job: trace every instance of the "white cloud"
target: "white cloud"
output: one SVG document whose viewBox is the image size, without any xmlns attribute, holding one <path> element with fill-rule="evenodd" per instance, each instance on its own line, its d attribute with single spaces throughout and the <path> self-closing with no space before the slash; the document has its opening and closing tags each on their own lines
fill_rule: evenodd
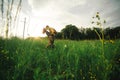
<svg viewBox="0 0 120 80">
<path fill-rule="evenodd" d="M 29 0 L 29 3 L 32 7 L 32 11 L 35 15 L 46 16 L 53 16 L 51 17 L 55 16 L 59 16 L 58 15 L 66 13 L 70 8 L 78 5 L 82 5 L 85 4 L 86 0 Z"/>
<path fill-rule="evenodd" d="M 86 4 L 86 0 L 29 0 L 30 5 L 32 6 L 32 10 L 34 14 L 34 16 L 39 16 L 37 17 L 47 20 L 45 21 L 56 22 L 62 25 L 65 24 L 73 24 L 71 23 L 75 24 L 73 23 L 79 24 L 76 22 L 79 21 L 79 17 L 69 12 L 69 8 L 70 9 L 73 7 L 80 5 L 84 5 Z M 75 21 L 76 19 L 77 21 Z M 54 22 L 53 24 L 55 24 Z"/>
<path fill-rule="evenodd" d="M 33 9 L 37 9 L 37 10 L 45 7 L 48 6 L 50 7 L 52 5 L 54 7 L 65 8 L 63 9 L 68 8 L 78 5 L 82 5 L 86 3 L 86 0 L 29 0 L 29 4 L 31 5 Z"/>
</svg>

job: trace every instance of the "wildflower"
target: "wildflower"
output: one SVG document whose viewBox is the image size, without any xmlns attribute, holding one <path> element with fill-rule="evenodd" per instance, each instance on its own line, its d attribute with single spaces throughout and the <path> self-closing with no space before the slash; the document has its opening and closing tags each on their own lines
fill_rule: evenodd
<svg viewBox="0 0 120 80">
<path fill-rule="evenodd" d="M 93 24 L 94 22 L 95 21 L 90 22 Z"/>
<path fill-rule="evenodd" d="M 97 25 L 100 25 L 100 22 L 97 22 Z"/>
<path fill-rule="evenodd" d="M 114 41 L 112 40 L 108 41 L 111 43 L 114 43 Z"/>
<path fill-rule="evenodd" d="M 67 45 L 65 43 L 64 48 L 67 48 Z"/>
<path fill-rule="evenodd" d="M 106 23 L 106 20 L 104 20 L 104 23 Z"/>
</svg>

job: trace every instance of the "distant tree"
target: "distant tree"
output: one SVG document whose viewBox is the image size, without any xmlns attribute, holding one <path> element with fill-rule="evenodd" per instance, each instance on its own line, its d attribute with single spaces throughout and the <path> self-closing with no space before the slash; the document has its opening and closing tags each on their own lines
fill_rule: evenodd
<svg viewBox="0 0 120 80">
<path fill-rule="evenodd" d="M 96 35 L 95 31 L 90 28 L 86 28 L 86 39 L 96 39 L 97 38 Z"/>
<path fill-rule="evenodd" d="M 115 39 L 120 39 L 120 26 L 119 26 L 117 27 L 116 27 L 113 29 L 114 33 Z"/>
<path fill-rule="evenodd" d="M 114 28 L 109 29 L 111 28 L 106 28 L 105 31 L 105 35 L 107 39 L 120 39 L 120 26 L 118 26 Z"/>
<path fill-rule="evenodd" d="M 83 39 L 82 40 L 86 38 L 86 32 L 85 34 L 86 29 L 81 27 L 80 29 L 79 27 L 79 39 Z"/>
<path fill-rule="evenodd" d="M 110 38 L 110 31 L 111 29 L 109 27 L 104 30 L 105 35 L 105 39 L 109 40 Z"/>
<path fill-rule="evenodd" d="M 68 25 L 65 25 L 67 26 L 63 29 L 61 31 L 62 34 L 64 39 L 65 39 L 78 40 L 79 38 L 79 29 L 74 25 L 70 25 L 72 24 Z"/>
<path fill-rule="evenodd" d="M 57 32 L 57 34 L 55 36 L 56 39 L 62 39 L 62 33 L 61 32 Z"/>
</svg>

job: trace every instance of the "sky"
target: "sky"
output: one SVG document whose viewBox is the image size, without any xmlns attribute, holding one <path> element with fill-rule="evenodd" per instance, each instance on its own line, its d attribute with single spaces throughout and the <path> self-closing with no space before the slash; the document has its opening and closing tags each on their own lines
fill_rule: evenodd
<svg viewBox="0 0 120 80">
<path fill-rule="evenodd" d="M 18 26 L 16 30 L 15 28 L 16 35 L 21 36 L 22 36 L 23 29 L 24 25 L 24 18 L 26 18 L 25 31 L 25 36 L 45 36 L 45 34 L 42 34 L 42 30 L 46 25 L 50 25 L 48 26 L 55 28 L 58 32 L 62 29 L 67 25 L 72 24 L 78 27 L 79 28 L 83 27 L 84 28 L 88 27 L 92 27 L 91 23 L 92 21 L 92 17 L 95 16 L 96 12 L 100 12 L 101 19 L 105 19 L 107 23 L 103 26 L 106 27 L 111 27 L 120 26 L 120 0 L 22 0 L 22 6 L 21 11 L 19 15 L 19 18 L 17 26 Z M 19 0 L 14 0 L 17 1 Z"/>
</svg>

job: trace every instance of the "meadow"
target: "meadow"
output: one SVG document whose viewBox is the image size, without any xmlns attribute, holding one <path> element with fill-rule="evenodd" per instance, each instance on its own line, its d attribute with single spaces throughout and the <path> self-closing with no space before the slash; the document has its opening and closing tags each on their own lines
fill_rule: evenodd
<svg viewBox="0 0 120 80">
<path fill-rule="evenodd" d="M 55 43 L 55 48 L 46 48 L 47 43 L 47 39 L 25 39 L 25 40 L 17 38 L 6 39 L 0 38 L 0 80 L 119 80 L 120 78 L 119 71 L 120 73 L 120 40 L 115 40 L 112 42 L 106 41 L 104 44 L 104 51 L 103 53 L 103 48 L 101 42 L 98 40 L 82 40 L 78 41 L 66 40 L 56 40 Z"/>
</svg>

